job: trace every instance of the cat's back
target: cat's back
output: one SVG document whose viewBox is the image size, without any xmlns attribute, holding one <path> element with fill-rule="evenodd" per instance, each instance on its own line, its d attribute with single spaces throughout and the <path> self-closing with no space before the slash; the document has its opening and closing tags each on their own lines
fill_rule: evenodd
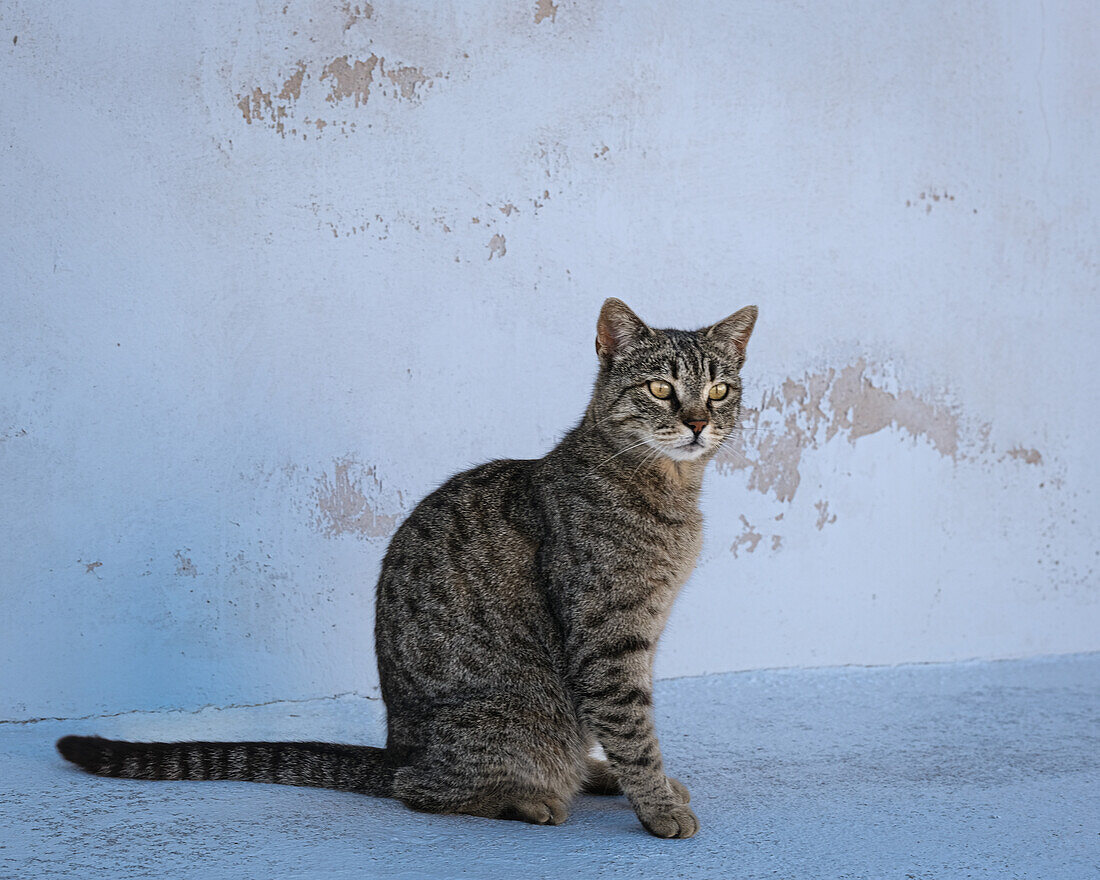
<svg viewBox="0 0 1100 880">
<path fill-rule="evenodd" d="M 535 462 L 524 460 L 495 460 L 457 474 L 420 501 L 394 534 L 383 563 L 383 572 L 406 568 L 435 559 L 457 566 L 471 555 L 495 558 L 529 548 L 533 543 L 532 490 L 531 481 Z"/>
<path fill-rule="evenodd" d="M 384 559 L 378 585 L 375 627 L 376 643 L 383 679 L 405 667 L 446 662 L 475 669 L 487 655 L 542 643 L 553 635 L 534 571 L 538 543 L 532 501 L 533 460 L 497 460 L 455 475 L 418 504 L 394 535 Z"/>
</svg>

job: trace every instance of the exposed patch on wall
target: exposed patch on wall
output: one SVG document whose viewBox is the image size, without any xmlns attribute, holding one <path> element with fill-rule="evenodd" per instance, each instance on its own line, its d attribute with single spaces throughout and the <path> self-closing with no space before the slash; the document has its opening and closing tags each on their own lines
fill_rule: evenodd
<svg viewBox="0 0 1100 880">
<path fill-rule="evenodd" d="M 754 552 L 763 537 L 747 519 L 743 514 L 739 517 L 743 525 L 743 530 L 734 540 L 729 549 L 732 554 L 737 557 L 742 549 L 749 553 Z"/>
<path fill-rule="evenodd" d="M 536 217 L 564 190 L 548 182 L 531 196 L 513 195 L 507 202 L 489 201 L 462 206 L 425 207 L 416 212 L 395 210 L 384 217 L 369 208 L 359 209 L 326 201 L 299 202 L 296 207 L 309 210 L 317 219 L 317 228 L 337 239 L 366 235 L 383 241 L 390 237 L 391 227 L 406 226 L 418 232 L 438 229 L 447 234 L 457 233 L 455 246 L 462 249 L 454 257 L 455 261 L 468 263 L 504 256 L 507 248 L 506 236 L 509 230 L 529 217 Z M 539 140 L 530 157 L 533 161 L 530 173 L 553 179 L 570 168 L 570 158 L 565 146 L 555 141 Z M 355 103 L 355 83 L 345 78 L 340 87 L 346 105 Z M 483 237 L 461 236 L 464 228 L 468 231 L 474 227 L 492 231 L 488 245 Z M 316 127 L 319 133 L 329 124 L 323 119 L 306 116 L 302 122 Z M 484 257 L 483 247 L 490 247 L 490 256 Z M 347 123 L 347 129 L 354 129 L 354 123 Z"/>
<path fill-rule="evenodd" d="M 941 455 L 954 459 L 960 458 L 960 421 L 956 408 L 941 401 L 928 399 L 908 390 L 888 391 L 871 376 L 875 371 L 862 359 L 847 367 L 785 380 L 780 387 L 764 392 L 759 407 L 746 406 L 743 410 L 741 438 L 728 444 L 716 457 L 717 468 L 726 472 L 743 469 L 749 470 L 749 488 L 788 502 L 795 497 L 801 478 L 799 467 L 804 450 L 815 448 L 839 435 L 853 444 L 860 438 L 888 429 L 904 433 L 918 442 L 927 443 Z"/>
<path fill-rule="evenodd" d="M 374 9 L 370 3 L 357 4 L 353 6 L 351 3 L 345 2 L 342 6 L 342 11 L 345 17 L 344 31 L 349 30 L 362 19 L 370 19 L 373 15 Z"/>
<path fill-rule="evenodd" d="M 1042 464 L 1043 460 L 1041 455 L 1037 449 L 1026 449 L 1019 446 L 1008 450 L 1003 458 L 1007 457 L 1022 461 L 1026 464 L 1033 465 Z"/>
<path fill-rule="evenodd" d="M 350 56 L 344 56 L 335 59 L 325 66 L 319 79 L 323 82 L 328 79 L 332 80 L 330 91 L 325 100 L 335 103 L 352 97 L 355 107 L 367 104 L 373 82 L 373 73 L 380 60 L 377 55 L 372 54 L 364 61 L 357 60 L 349 61 Z"/>
<path fill-rule="evenodd" d="M 349 210 L 329 202 L 314 201 L 307 203 L 297 203 L 296 208 L 310 211 L 317 220 L 317 228 L 336 238 L 367 237 L 382 242 L 399 233 L 401 226 L 419 233 L 438 232 L 449 235 L 457 232 L 504 229 L 509 228 L 511 217 L 521 210 L 510 203 L 511 211 L 498 210 L 505 216 L 494 219 L 487 213 L 484 218 L 474 217 L 463 211 L 432 209 L 428 213 L 397 211 L 384 216 L 366 209 L 361 211 Z M 464 237 L 454 243 L 465 248 L 461 259 L 457 254 L 455 258 L 458 262 L 484 259 L 482 248 L 489 248 L 491 256 L 504 257 L 507 250 L 506 234 L 494 232 L 487 244 L 481 235 Z M 499 207 L 486 203 L 485 208 Z"/>
<path fill-rule="evenodd" d="M 356 58 L 349 54 L 334 58 L 326 63 L 313 65 L 303 59 L 296 62 L 293 72 L 278 86 L 265 90 L 257 85 L 236 95 L 236 104 L 247 124 L 260 124 L 273 130 L 282 137 L 320 138 L 328 128 L 346 135 L 356 129 L 356 122 L 337 113 L 340 118 L 333 118 L 333 111 L 347 107 L 356 110 L 367 105 L 373 93 L 412 103 L 419 103 L 427 89 L 432 88 L 436 79 L 447 77 L 444 73 L 427 74 L 423 67 L 397 63 L 388 67 L 384 57 L 372 53 L 364 58 Z M 374 9 L 368 5 L 345 8 L 346 13 L 355 17 L 345 28 L 349 27 L 361 18 L 369 18 Z M 297 123 L 299 106 L 306 109 Z"/>
<path fill-rule="evenodd" d="M 556 140 L 541 140 L 535 148 L 534 159 L 535 164 L 543 173 L 546 178 L 554 178 L 570 170 L 571 162 L 567 147 L 562 143 Z"/>
<path fill-rule="evenodd" d="M 190 552 L 190 548 L 184 548 L 175 552 L 174 556 L 177 561 L 176 574 L 179 576 L 188 576 L 194 578 L 199 574 L 197 568 L 189 557 L 183 554 Z"/>
<path fill-rule="evenodd" d="M 334 537 L 344 534 L 353 534 L 362 537 L 388 537 L 395 529 L 405 512 L 399 493 L 396 506 L 392 498 L 388 499 L 373 467 L 367 467 L 347 457 L 335 461 L 332 478 L 325 472 L 316 481 L 313 491 L 314 513 L 313 524 L 325 537 Z M 398 507 L 397 512 L 383 512 L 383 507 Z"/>
<path fill-rule="evenodd" d="M 426 84 L 429 88 L 432 84 L 429 77 L 425 75 L 422 68 L 399 65 L 396 69 L 386 71 L 382 65 L 379 70 L 398 88 L 401 98 L 412 101 L 418 97 L 418 89 Z"/>
<path fill-rule="evenodd" d="M 301 95 L 302 84 L 306 69 L 304 62 L 299 61 L 294 72 L 283 82 L 280 90 L 273 99 L 270 91 L 265 92 L 257 86 L 249 92 L 237 96 L 237 106 L 241 111 L 246 123 L 250 125 L 256 122 L 261 122 L 272 128 L 283 137 L 286 132 L 285 124 L 288 109 Z"/>
<path fill-rule="evenodd" d="M 556 14 L 559 7 L 550 0 L 537 0 L 534 13 L 534 23 L 538 24 L 549 18 L 552 23 L 556 22 Z"/>
<path fill-rule="evenodd" d="M 786 379 L 778 386 L 764 391 L 757 406 L 743 406 L 742 431 L 716 455 L 715 464 L 720 472 L 748 471 L 747 487 L 786 504 L 792 502 L 800 486 L 802 454 L 841 436 L 854 446 L 859 439 L 889 430 L 926 446 L 948 460 L 992 465 L 1012 461 L 1036 467 L 1045 463 L 1038 449 L 1018 445 L 1000 454 L 989 440 L 992 428 L 988 422 L 968 432 L 957 406 L 942 399 L 903 389 L 889 390 L 895 385 L 886 370 L 861 359 L 848 366 Z M 817 513 L 815 525 L 819 531 L 838 520 L 836 513 L 830 511 L 828 499 L 822 498 L 813 504 Z M 756 545 L 755 533 L 742 515 L 743 530 L 730 549 L 736 556 L 740 548 L 752 552 Z M 781 536 L 773 536 L 773 550 L 781 549 L 783 541 Z"/>
<path fill-rule="evenodd" d="M 263 120 L 272 107 L 270 92 L 263 92 L 259 87 L 255 87 L 252 91 L 238 96 L 237 106 L 241 111 L 247 124 L 251 124 L 255 121 Z M 274 115 L 271 122 L 274 124 Z"/>
<path fill-rule="evenodd" d="M 823 500 L 815 502 L 814 506 L 818 513 L 818 517 L 815 525 L 818 530 L 823 530 L 825 525 L 835 523 L 838 517 L 835 513 L 830 516 L 828 505 L 828 501 Z"/>
<path fill-rule="evenodd" d="M 303 80 L 306 68 L 304 62 L 299 62 L 295 72 L 283 83 L 283 87 L 276 97 L 281 100 L 288 101 L 295 101 L 300 98 Z"/>
<path fill-rule="evenodd" d="M 919 196 L 905 200 L 906 208 L 914 208 L 923 209 L 923 213 L 930 214 L 935 204 L 941 204 L 945 206 L 956 201 L 956 195 L 949 193 L 946 189 L 940 190 L 931 187 L 926 190 L 920 192 Z M 977 208 L 972 208 L 972 214 L 978 214 Z"/>
<path fill-rule="evenodd" d="M 83 560 L 78 560 L 78 563 L 84 565 L 86 574 L 95 574 L 97 568 L 102 567 L 103 563 L 101 561 L 97 561 L 90 563 L 83 563 Z"/>
<path fill-rule="evenodd" d="M 234 556 L 228 559 L 227 580 L 238 582 L 247 576 L 257 586 L 278 588 L 278 582 L 285 582 L 291 578 L 291 574 L 273 563 L 272 555 L 266 551 L 263 541 L 259 541 L 256 547 L 251 547 L 249 553 L 242 549 Z"/>
</svg>

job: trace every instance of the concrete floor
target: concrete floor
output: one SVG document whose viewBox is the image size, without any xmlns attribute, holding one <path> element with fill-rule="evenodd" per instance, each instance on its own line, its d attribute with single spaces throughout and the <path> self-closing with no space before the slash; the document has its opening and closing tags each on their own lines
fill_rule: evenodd
<svg viewBox="0 0 1100 880">
<path fill-rule="evenodd" d="M 690 786 L 702 831 L 689 841 L 662 841 L 646 835 L 622 798 L 579 798 L 569 821 L 560 827 L 416 814 L 391 801 L 326 791 L 239 783 L 161 783 L 93 778 L 67 766 L 52 749 L 55 738 L 70 732 L 141 738 L 312 738 L 381 743 L 380 705 L 358 697 L 259 706 L 0 725 L 0 877 L 340 878 L 579 877 L 748 878 L 900 878 L 1031 878 L 1053 880 L 1100 877 L 1100 653 L 1038 660 L 903 667 L 743 673 L 663 682 L 657 692 L 659 727 L 669 770 Z"/>
</svg>

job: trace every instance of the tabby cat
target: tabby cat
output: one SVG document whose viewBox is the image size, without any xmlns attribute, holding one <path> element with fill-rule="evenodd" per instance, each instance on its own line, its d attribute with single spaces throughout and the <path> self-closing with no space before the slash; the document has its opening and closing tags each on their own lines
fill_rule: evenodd
<svg viewBox="0 0 1100 880">
<path fill-rule="evenodd" d="M 678 591 L 691 572 L 702 543 L 702 523 L 698 502 L 705 465 L 737 425 L 741 399 L 740 370 L 758 311 L 752 305 L 699 332 L 651 329 L 618 299 L 605 301 L 597 322 L 598 377 L 582 421 L 542 460 L 496 460 L 453 477 L 419 504 L 395 533 L 383 561 L 377 589 L 375 641 L 388 729 L 386 748 L 306 742 L 136 743 L 67 735 L 56 744 L 62 756 L 95 774 L 144 779 L 239 780 L 325 787 L 399 799 L 416 810 L 560 824 L 577 792 L 626 795 L 645 829 L 662 838 L 690 838 L 699 828 L 685 787 L 665 772 L 653 724 L 652 668 L 656 644 Z M 590 755 L 598 742 L 608 760 Z"/>
</svg>

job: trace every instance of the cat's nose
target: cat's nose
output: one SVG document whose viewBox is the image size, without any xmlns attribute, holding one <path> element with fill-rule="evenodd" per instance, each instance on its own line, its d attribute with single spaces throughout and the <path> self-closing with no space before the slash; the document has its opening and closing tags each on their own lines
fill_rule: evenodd
<svg viewBox="0 0 1100 880">
<path fill-rule="evenodd" d="M 686 420 L 685 423 L 693 432 L 695 436 L 698 436 L 707 425 L 709 420 Z"/>
</svg>

